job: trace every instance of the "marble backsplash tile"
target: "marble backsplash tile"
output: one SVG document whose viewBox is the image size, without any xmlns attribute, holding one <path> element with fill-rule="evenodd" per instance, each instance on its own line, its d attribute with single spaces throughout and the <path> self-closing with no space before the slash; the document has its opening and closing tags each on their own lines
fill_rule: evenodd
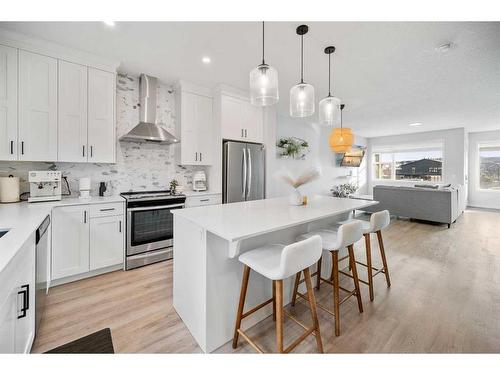
<svg viewBox="0 0 500 375">
<path fill-rule="evenodd" d="M 21 178 L 21 192 L 29 191 L 27 180 L 29 170 L 60 170 L 67 178 L 73 195 L 78 195 L 78 180 L 83 177 L 90 177 L 92 182 L 92 195 L 97 195 L 99 182 L 104 181 L 108 186 L 107 194 L 116 194 L 127 191 L 136 190 L 156 190 L 167 189 L 171 180 L 176 179 L 187 189 L 191 189 L 193 172 L 201 167 L 181 166 L 175 164 L 174 154 L 179 145 L 162 145 L 151 143 L 121 142 L 117 141 L 117 148 L 116 164 L 48 162 L 20 162 L 0 161 L 0 176 L 6 176 L 10 174 Z M 138 77 L 125 74 L 118 74 L 117 81 L 116 113 L 117 119 L 117 139 L 138 124 L 139 114 L 138 106 L 139 92 Z M 157 122 L 175 135 L 175 98 L 171 87 L 160 84 L 158 88 L 157 107 Z"/>
</svg>

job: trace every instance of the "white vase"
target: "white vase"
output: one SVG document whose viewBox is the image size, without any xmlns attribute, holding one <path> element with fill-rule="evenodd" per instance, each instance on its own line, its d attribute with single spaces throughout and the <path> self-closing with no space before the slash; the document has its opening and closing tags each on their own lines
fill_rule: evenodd
<svg viewBox="0 0 500 375">
<path fill-rule="evenodd" d="M 295 206 L 299 206 L 303 204 L 303 197 L 300 193 L 298 189 L 293 189 L 289 196 L 289 202 L 290 204 Z"/>
</svg>

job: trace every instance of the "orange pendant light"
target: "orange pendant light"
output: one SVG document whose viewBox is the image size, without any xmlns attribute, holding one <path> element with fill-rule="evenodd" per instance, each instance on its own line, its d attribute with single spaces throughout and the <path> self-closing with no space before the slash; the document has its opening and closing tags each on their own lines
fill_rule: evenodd
<svg viewBox="0 0 500 375">
<path fill-rule="evenodd" d="M 350 151 L 352 146 L 354 142 L 354 136 L 350 128 L 343 128 L 342 119 L 342 111 L 346 105 L 342 104 L 340 105 L 341 112 L 341 128 L 334 128 L 331 133 L 329 139 L 329 143 L 330 147 L 334 152 L 339 153 L 344 153 Z"/>
</svg>

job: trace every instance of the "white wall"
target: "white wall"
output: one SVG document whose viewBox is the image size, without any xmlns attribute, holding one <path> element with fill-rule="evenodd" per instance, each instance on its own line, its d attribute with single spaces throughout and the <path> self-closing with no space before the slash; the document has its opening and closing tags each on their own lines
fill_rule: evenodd
<svg viewBox="0 0 500 375">
<path fill-rule="evenodd" d="M 414 185 L 416 182 L 402 181 L 388 181 L 378 182 L 372 180 L 373 170 L 371 160 L 371 155 L 374 149 L 379 148 L 392 146 L 417 144 L 434 143 L 441 141 L 443 145 L 443 183 L 459 184 L 467 187 L 467 172 L 466 168 L 467 154 L 467 136 L 464 128 L 459 128 L 447 130 L 424 132 L 418 133 L 370 138 L 368 140 L 368 191 L 372 194 L 373 186 L 377 184 L 392 185 Z"/>
<path fill-rule="evenodd" d="M 283 159 L 278 156 L 275 149 L 273 156 L 269 151 L 268 157 L 273 157 L 274 161 L 271 165 L 275 173 L 267 173 L 270 177 L 268 183 L 269 187 L 268 196 L 271 197 L 288 195 L 291 189 L 276 176 L 287 170 L 292 172 L 292 175 L 296 177 L 306 170 L 313 167 L 317 167 L 321 169 L 322 173 L 320 178 L 310 184 L 304 186 L 299 190 L 304 194 L 330 194 L 330 189 L 335 185 L 351 182 L 358 184 L 359 188 L 358 192 L 363 195 L 366 191 L 366 157 L 360 168 L 353 168 L 339 167 L 335 165 L 335 155 L 328 146 L 328 140 L 331 129 L 327 127 L 321 127 L 305 119 L 298 119 L 287 117 L 278 116 L 276 127 L 276 140 L 282 137 L 295 137 L 304 139 L 308 142 L 310 151 L 304 160 Z M 355 137 L 355 145 L 366 146 L 366 139 L 362 137 Z M 349 177 L 343 177 L 350 173 L 353 174 Z"/>
<path fill-rule="evenodd" d="M 469 178 L 469 197 L 468 204 L 469 206 L 478 207 L 500 209 L 500 191 L 479 190 L 479 169 L 478 148 L 479 144 L 487 142 L 500 142 L 500 131 L 488 131 L 486 132 L 469 133 L 469 140 L 468 138 L 469 148 L 468 172 Z"/>
</svg>

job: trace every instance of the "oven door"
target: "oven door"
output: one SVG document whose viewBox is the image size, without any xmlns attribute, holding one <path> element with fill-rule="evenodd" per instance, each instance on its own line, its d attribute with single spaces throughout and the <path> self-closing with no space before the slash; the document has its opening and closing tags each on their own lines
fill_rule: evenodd
<svg viewBox="0 0 500 375">
<path fill-rule="evenodd" d="M 173 246 L 173 210 L 183 208 L 184 204 L 173 204 L 171 205 L 165 205 L 142 207 L 127 208 L 127 254 L 128 256 Z"/>
</svg>

